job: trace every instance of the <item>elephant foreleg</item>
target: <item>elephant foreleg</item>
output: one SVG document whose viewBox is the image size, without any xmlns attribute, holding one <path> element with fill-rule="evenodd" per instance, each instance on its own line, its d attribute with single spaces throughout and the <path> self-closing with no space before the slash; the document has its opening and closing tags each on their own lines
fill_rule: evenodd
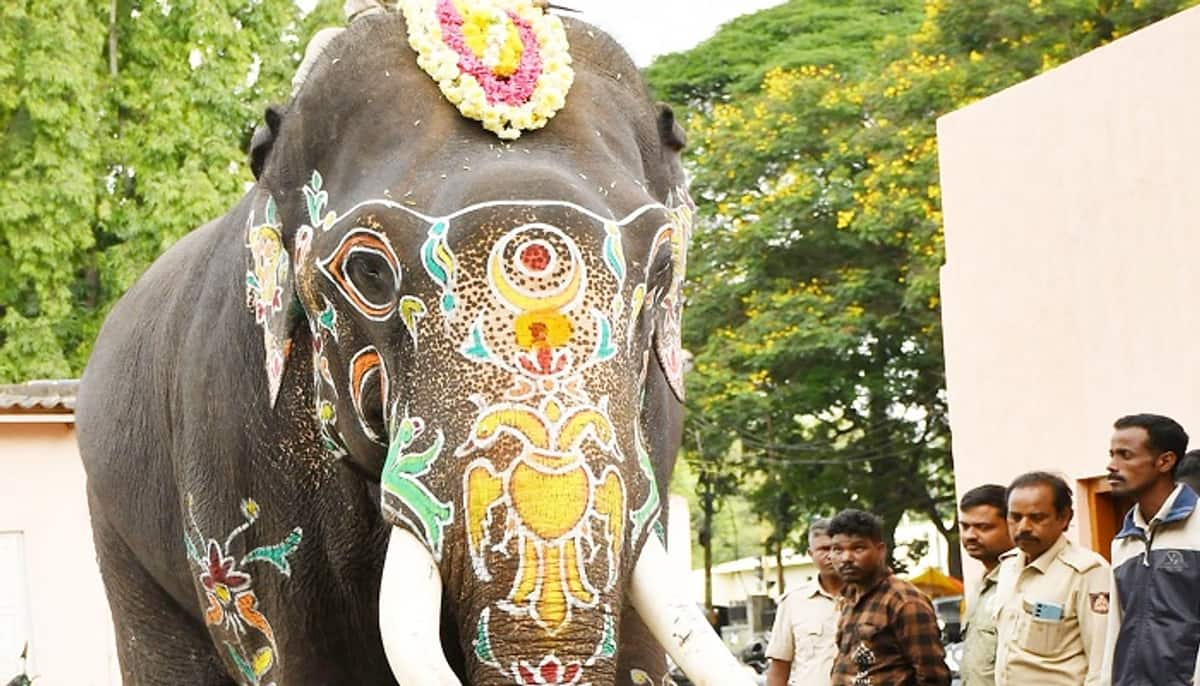
<svg viewBox="0 0 1200 686">
<path fill-rule="evenodd" d="M 92 506 L 93 532 L 103 579 L 114 623 L 118 657 L 125 686 L 234 686 L 235 682 L 227 675 L 204 625 L 182 609 L 143 568 L 121 537 L 98 512 L 101 508 Z"/>
</svg>

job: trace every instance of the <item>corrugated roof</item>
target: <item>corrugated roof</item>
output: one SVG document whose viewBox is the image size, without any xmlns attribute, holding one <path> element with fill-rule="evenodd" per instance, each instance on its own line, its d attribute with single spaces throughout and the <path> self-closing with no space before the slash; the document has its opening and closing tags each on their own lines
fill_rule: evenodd
<svg viewBox="0 0 1200 686">
<path fill-rule="evenodd" d="M 67 380 L 40 380 L 12 385 L 0 385 L 0 411 L 9 410 L 24 411 L 53 411 L 74 410 L 79 386 L 79 379 Z"/>
</svg>

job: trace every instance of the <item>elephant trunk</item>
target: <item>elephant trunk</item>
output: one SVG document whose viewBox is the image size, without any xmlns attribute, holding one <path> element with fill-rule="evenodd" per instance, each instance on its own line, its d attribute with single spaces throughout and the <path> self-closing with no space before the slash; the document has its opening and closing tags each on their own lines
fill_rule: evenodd
<svg viewBox="0 0 1200 686">
<path fill-rule="evenodd" d="M 442 585 L 436 565 L 424 543 L 406 530 L 395 528 L 391 534 L 380 595 L 380 619 L 381 633 L 389 663 L 398 682 L 453 686 L 461 684 L 447 663 L 439 639 L 438 623 L 441 613 Z M 697 686 L 725 686 L 752 683 L 679 585 L 673 584 L 665 550 L 656 537 L 647 541 L 636 564 L 628 591 L 630 602 L 649 627 L 652 634 Z M 601 664 L 559 659 L 553 646 L 546 646 L 546 657 L 535 664 L 528 662 L 513 663 L 509 674 L 502 670 L 481 670 L 471 682 L 480 686 L 520 684 L 579 684 L 586 668 L 588 682 L 596 686 L 614 683 L 615 675 Z M 477 656 L 486 660 L 491 650 L 486 614 L 479 633 L 471 642 Z M 577 640 L 568 636 L 561 639 L 567 643 Z"/>
</svg>

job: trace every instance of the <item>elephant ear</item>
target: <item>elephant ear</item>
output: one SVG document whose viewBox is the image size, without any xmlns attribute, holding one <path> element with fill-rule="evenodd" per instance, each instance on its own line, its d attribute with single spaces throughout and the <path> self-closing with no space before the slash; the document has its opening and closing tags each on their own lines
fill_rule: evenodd
<svg viewBox="0 0 1200 686">
<path fill-rule="evenodd" d="M 261 328 L 270 405 L 274 408 L 292 344 L 291 336 L 296 322 L 299 318 L 300 307 L 296 297 L 292 266 L 283 238 L 283 231 L 274 199 L 268 192 L 260 189 L 247 219 L 245 239 L 247 269 L 245 282 L 246 286 L 247 306 L 254 316 L 256 324 Z"/>
<path fill-rule="evenodd" d="M 667 202 L 671 218 L 670 243 L 672 262 L 672 280 L 658 296 L 653 338 L 653 346 L 657 360 L 674 395 L 682 403 L 685 397 L 683 378 L 686 357 L 682 347 L 681 324 L 683 304 L 683 285 L 686 273 L 688 248 L 692 230 L 693 204 L 685 188 L 680 188 L 673 192 Z"/>
</svg>

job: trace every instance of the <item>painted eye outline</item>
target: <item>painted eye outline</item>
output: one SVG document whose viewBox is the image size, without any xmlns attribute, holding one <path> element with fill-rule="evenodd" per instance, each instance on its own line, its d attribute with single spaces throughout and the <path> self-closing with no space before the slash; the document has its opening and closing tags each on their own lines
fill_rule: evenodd
<svg viewBox="0 0 1200 686">
<path fill-rule="evenodd" d="M 399 291 L 401 279 L 400 263 L 389 242 L 383 234 L 364 227 L 355 227 L 346 233 L 329 256 L 318 261 L 318 268 L 360 314 L 371 320 L 380 322 L 388 320 L 396 311 L 398 302 L 394 294 Z M 393 279 L 393 293 L 387 303 L 379 303 L 372 300 L 362 292 L 346 270 L 356 255 L 370 255 L 382 260 L 387 266 Z"/>
<path fill-rule="evenodd" d="M 382 402 L 385 407 L 389 391 L 389 377 L 378 350 L 373 346 L 368 346 L 355 354 L 349 365 L 350 399 L 361 428 L 369 440 L 384 445 L 383 439 L 371 426 L 366 416 L 365 409 L 366 397 L 365 392 L 368 384 L 374 375 L 378 375 Z M 383 423 L 386 429 L 386 417 Z"/>
</svg>

